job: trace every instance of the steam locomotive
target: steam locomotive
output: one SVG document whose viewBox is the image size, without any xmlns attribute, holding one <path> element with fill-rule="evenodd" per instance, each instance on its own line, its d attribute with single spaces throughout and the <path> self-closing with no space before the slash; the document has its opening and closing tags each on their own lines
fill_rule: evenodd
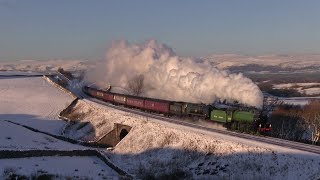
<svg viewBox="0 0 320 180">
<path fill-rule="evenodd" d="M 121 94 L 95 88 L 94 87 L 84 86 L 83 88 L 83 92 L 97 99 L 117 105 L 122 105 L 126 107 L 132 108 L 136 108 L 148 112 L 153 113 L 157 113 L 162 114 L 166 116 L 177 116 L 183 119 L 187 118 L 187 117 L 204 119 L 210 121 L 224 124 L 227 128 L 232 129 L 246 131 L 256 131 L 264 133 L 272 131 L 271 125 L 267 123 L 267 118 L 259 110 L 255 109 L 247 109 L 245 110 L 241 108 L 218 108 L 210 105 L 200 104 L 185 102 L 180 102 L 148 98 L 129 95 Z"/>
</svg>

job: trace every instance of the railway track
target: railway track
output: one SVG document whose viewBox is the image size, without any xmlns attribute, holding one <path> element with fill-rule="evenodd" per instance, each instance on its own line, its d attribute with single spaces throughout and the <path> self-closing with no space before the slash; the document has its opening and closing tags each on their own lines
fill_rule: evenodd
<svg viewBox="0 0 320 180">
<path fill-rule="evenodd" d="M 210 132 L 222 134 L 241 138 L 269 144 L 287 148 L 292 149 L 304 151 L 317 154 L 320 154 L 320 146 L 318 146 L 307 144 L 281 139 L 271 137 L 263 136 L 257 136 L 248 134 L 225 130 L 213 128 L 211 128 L 189 122 L 184 121 L 166 117 L 156 114 L 152 114 L 141 111 L 136 109 L 132 109 L 120 106 L 116 106 L 106 102 L 90 97 L 84 93 L 82 92 L 81 91 L 80 97 L 81 97 L 87 100 L 95 102 L 99 104 L 103 105 L 120 110 L 124 111 L 129 112 L 143 116 L 145 116 L 170 123 L 178 125 L 182 125 L 187 127 L 194 128 L 207 132 Z"/>
</svg>

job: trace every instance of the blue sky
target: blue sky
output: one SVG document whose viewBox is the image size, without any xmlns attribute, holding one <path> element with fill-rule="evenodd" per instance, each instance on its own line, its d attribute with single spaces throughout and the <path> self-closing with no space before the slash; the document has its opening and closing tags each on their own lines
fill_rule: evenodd
<svg viewBox="0 0 320 180">
<path fill-rule="evenodd" d="M 314 53 L 320 53 L 320 1 L 316 0 L 200 0 L 188 1 L 160 0 L 156 1 L 150 0 L 109 0 L 0 0 L 0 60 L 40 59 L 100 59 L 104 57 L 107 48 L 113 40 L 125 39 L 132 43 L 141 43 L 152 38 L 171 46 L 178 55 L 187 56 L 203 56 L 213 53 L 265 54 Z"/>
</svg>

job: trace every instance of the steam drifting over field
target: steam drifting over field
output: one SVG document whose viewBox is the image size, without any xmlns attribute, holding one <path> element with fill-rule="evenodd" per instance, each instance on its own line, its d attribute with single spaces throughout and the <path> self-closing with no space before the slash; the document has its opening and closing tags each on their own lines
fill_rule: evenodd
<svg viewBox="0 0 320 180">
<path fill-rule="evenodd" d="M 199 103 L 200 102 L 209 104 L 216 100 L 237 101 L 244 104 L 258 107 L 262 107 L 263 96 L 259 88 L 249 79 L 240 74 L 230 74 L 226 71 L 218 70 L 207 61 L 179 57 L 166 45 L 157 43 L 154 39 L 141 45 L 132 45 L 125 41 L 114 42 L 108 51 L 104 62 L 100 62 L 94 70 L 88 72 L 86 77 L 89 82 L 95 82 L 99 84 L 126 87 L 127 81 L 136 75 L 144 74 L 144 88 L 143 95 L 145 96 L 171 100 L 184 101 Z"/>
</svg>

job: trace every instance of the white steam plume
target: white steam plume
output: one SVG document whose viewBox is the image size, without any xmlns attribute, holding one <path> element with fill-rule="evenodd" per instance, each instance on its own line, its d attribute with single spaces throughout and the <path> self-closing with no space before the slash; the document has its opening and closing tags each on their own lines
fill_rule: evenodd
<svg viewBox="0 0 320 180">
<path fill-rule="evenodd" d="M 118 86 L 125 87 L 128 80 L 136 75 L 143 74 L 145 86 L 144 96 L 162 99 L 200 103 L 200 102 L 209 104 L 217 100 L 237 101 L 244 104 L 261 108 L 263 100 L 263 96 L 259 88 L 249 79 L 240 74 L 229 74 L 227 71 L 219 70 L 212 65 L 207 61 L 199 61 L 189 58 L 183 58 L 176 56 L 172 50 L 165 45 L 157 43 L 154 39 L 142 45 L 131 45 L 124 41 L 114 42 L 107 53 L 106 60 L 98 65 L 96 69 L 88 73 L 87 79 L 92 82 L 96 82 Z"/>
</svg>

